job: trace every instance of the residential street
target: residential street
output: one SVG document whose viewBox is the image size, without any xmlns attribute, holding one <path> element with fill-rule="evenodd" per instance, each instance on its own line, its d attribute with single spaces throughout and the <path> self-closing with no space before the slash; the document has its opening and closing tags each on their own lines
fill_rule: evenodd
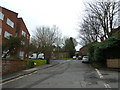
<svg viewBox="0 0 120 90">
<path fill-rule="evenodd" d="M 55 66 L 40 70 L 28 75 L 22 76 L 11 81 L 7 83 L 3 83 L 3 88 L 118 88 L 118 73 L 117 71 L 99 70 L 94 68 L 90 66 L 90 64 L 80 62 L 82 61 L 80 60 L 62 60 L 57 62 L 61 62 L 61 63 Z M 102 74 L 102 76 L 101 78 L 98 74 L 98 72 Z"/>
</svg>

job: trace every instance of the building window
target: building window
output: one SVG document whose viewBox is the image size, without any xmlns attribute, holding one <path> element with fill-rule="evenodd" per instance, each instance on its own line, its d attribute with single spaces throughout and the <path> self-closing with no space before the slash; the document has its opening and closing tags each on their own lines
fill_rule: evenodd
<svg viewBox="0 0 120 90">
<path fill-rule="evenodd" d="M 0 28 L 0 36 L 2 33 L 2 28 Z"/>
<path fill-rule="evenodd" d="M 25 45 L 25 42 L 23 41 L 20 42 L 22 43 L 20 44 Z"/>
<path fill-rule="evenodd" d="M 25 38 L 26 36 L 26 32 L 22 30 L 22 34 Z"/>
<path fill-rule="evenodd" d="M 18 35 L 18 33 L 16 33 L 15 36 L 16 38 Z"/>
<path fill-rule="evenodd" d="M 7 23 L 10 27 L 14 28 L 14 24 L 8 17 L 7 19 Z"/>
<path fill-rule="evenodd" d="M 28 56 L 26 53 L 26 58 Z"/>
<path fill-rule="evenodd" d="M 9 39 L 10 35 L 11 36 L 13 35 L 11 34 L 6 31 L 5 30 L 4 37 L 8 39 Z"/>
<path fill-rule="evenodd" d="M 0 19 L 3 20 L 4 19 L 4 15 L 1 11 L 0 13 Z"/>
<path fill-rule="evenodd" d="M 24 51 L 20 51 L 19 55 L 21 59 L 24 59 Z"/>
<path fill-rule="evenodd" d="M 29 35 L 27 35 L 27 39 L 29 39 Z"/>
</svg>

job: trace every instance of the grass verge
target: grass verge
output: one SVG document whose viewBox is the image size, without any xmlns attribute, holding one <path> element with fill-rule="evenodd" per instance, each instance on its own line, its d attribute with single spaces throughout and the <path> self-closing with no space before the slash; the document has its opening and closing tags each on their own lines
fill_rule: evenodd
<svg viewBox="0 0 120 90">
<path fill-rule="evenodd" d="M 46 64 L 46 60 L 34 59 L 24 59 L 24 61 L 34 61 L 35 66 L 40 66 Z"/>
</svg>

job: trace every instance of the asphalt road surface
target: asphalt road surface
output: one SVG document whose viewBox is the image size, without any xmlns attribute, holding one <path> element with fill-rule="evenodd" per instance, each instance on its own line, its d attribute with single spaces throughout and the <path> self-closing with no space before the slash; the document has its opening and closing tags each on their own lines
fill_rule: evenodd
<svg viewBox="0 0 120 90">
<path fill-rule="evenodd" d="M 99 70 L 90 66 L 90 65 L 86 63 L 82 63 L 81 60 L 68 60 L 66 61 L 60 60 L 61 63 L 55 66 L 51 67 L 41 70 L 35 72 L 31 74 L 20 77 L 10 81 L 6 83 L 3 83 L 2 87 L 5 88 L 118 88 L 118 72 L 114 71 L 109 71 Z"/>
</svg>

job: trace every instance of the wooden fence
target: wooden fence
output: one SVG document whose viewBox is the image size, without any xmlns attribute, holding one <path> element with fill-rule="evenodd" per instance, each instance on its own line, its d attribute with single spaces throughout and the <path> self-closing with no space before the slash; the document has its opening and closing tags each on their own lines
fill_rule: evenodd
<svg viewBox="0 0 120 90">
<path fill-rule="evenodd" d="M 110 68 L 120 68 L 120 59 L 107 59 L 107 67 Z"/>
</svg>

